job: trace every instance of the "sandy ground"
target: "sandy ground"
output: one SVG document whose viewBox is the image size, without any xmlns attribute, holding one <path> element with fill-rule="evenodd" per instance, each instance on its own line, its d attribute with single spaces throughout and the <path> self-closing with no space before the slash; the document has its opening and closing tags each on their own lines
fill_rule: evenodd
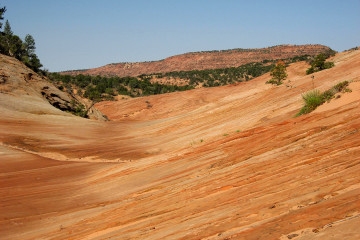
<svg viewBox="0 0 360 240">
<path fill-rule="evenodd" d="M 264 84 L 270 77 L 265 75 L 248 82 L 215 88 L 197 89 L 185 92 L 99 103 L 95 106 L 113 121 L 103 122 L 83 119 L 59 112 L 39 98 L 34 105 L 37 94 L 21 95 L 16 92 L 0 93 L 0 200 L 0 239 L 280 239 L 359 239 L 360 234 L 358 230 L 360 206 L 360 136 L 360 85 L 360 50 L 338 54 L 334 59 L 336 67 L 314 74 L 314 82 L 304 73 L 308 66 L 303 62 L 292 64 L 288 69 L 289 78 L 283 85 L 276 87 Z M 324 91 L 344 80 L 354 80 L 350 85 L 351 93 L 345 93 L 310 114 L 296 118 L 292 117 L 302 108 L 301 94 L 314 87 Z"/>
</svg>

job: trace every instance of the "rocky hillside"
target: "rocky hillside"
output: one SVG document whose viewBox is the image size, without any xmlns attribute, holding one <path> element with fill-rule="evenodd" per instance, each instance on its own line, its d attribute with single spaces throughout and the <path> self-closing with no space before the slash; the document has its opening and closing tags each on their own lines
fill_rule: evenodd
<svg viewBox="0 0 360 240">
<path fill-rule="evenodd" d="M 2 112 L 11 109 L 15 109 L 19 111 L 33 114 L 68 115 L 71 113 L 78 114 L 81 108 L 85 112 L 87 117 L 99 120 L 106 120 L 106 117 L 93 107 L 91 103 L 81 99 L 73 94 L 61 91 L 57 88 L 44 77 L 39 75 L 15 58 L 0 54 L 0 104 L 3 108 Z"/>
<path fill-rule="evenodd" d="M 121 77 L 130 76 L 137 76 L 142 74 L 161 73 L 176 71 L 185 71 L 211 69 L 234 67 L 253 62 L 259 62 L 266 60 L 283 59 L 301 55 L 315 55 L 330 50 L 330 48 L 322 45 L 280 45 L 277 46 L 259 49 L 238 49 L 218 51 L 212 51 L 188 53 L 174 56 L 159 61 L 127 63 L 115 63 L 92 69 L 75 71 L 67 71 L 62 73 L 65 74 L 75 75 L 79 74 L 90 75 L 117 76 Z"/>
</svg>

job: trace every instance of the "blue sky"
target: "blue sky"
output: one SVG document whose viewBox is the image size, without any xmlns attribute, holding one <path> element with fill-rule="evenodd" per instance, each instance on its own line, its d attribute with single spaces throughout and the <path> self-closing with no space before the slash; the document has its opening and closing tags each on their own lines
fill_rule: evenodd
<svg viewBox="0 0 360 240">
<path fill-rule="evenodd" d="M 138 0 L 6 0 L 0 1 L 0 6 L 7 6 L 7 11 L 4 16 L 9 21 L 13 31 L 23 39 L 28 32 L 36 39 L 36 52 L 45 67 L 51 71 L 57 71 L 98 67 L 111 63 L 159 60 L 174 55 L 188 52 L 210 50 L 220 50 L 236 48 L 259 48 L 282 44 L 324 44 L 337 51 L 341 51 L 360 45 L 360 0 L 304 0 L 300 1 L 280 0 Z"/>
</svg>

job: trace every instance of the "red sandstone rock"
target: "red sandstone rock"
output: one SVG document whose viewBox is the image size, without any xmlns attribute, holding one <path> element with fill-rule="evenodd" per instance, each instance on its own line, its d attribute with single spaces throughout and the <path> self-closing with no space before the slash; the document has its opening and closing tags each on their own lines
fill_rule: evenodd
<svg viewBox="0 0 360 240">
<path fill-rule="evenodd" d="M 66 71 L 61 74 L 66 74 L 75 75 L 80 74 L 96 76 L 96 75 L 109 76 L 117 76 L 121 77 L 130 76 L 137 76 L 142 74 L 161 73 L 175 71 L 184 71 L 235 67 L 252 62 L 260 62 L 264 60 L 283 59 L 301 55 L 316 55 L 331 49 L 322 45 L 280 45 L 272 47 L 259 49 L 239 49 L 219 51 L 199 52 L 189 53 L 173 56 L 159 61 L 127 63 L 119 63 L 109 64 L 101 67 L 80 71 Z"/>
<path fill-rule="evenodd" d="M 270 78 L 268 73 L 251 81 L 229 86 L 198 89 L 184 92 L 98 103 L 96 107 L 108 115 L 113 121 L 105 122 L 83 119 L 56 111 L 38 95 L 21 91 L 0 92 L 0 239 L 235 239 L 315 239 L 359 239 L 360 210 L 360 85 L 360 51 L 338 53 L 333 59 L 336 67 L 313 74 L 315 87 L 323 91 L 342 81 L 353 80 L 349 87 L 353 91 L 331 101 L 314 112 L 297 118 L 293 117 L 302 106 L 301 94 L 312 89 L 312 78 L 304 73 L 308 65 L 302 61 L 288 66 L 288 82 L 276 87 L 264 83 Z M 7 66 L 1 65 L 1 74 L 11 77 Z M 19 72 L 24 71 L 19 65 L 15 65 Z"/>
</svg>

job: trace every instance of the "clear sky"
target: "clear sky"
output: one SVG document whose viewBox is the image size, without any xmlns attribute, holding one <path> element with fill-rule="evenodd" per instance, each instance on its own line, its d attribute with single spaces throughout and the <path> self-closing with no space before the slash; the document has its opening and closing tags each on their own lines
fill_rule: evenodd
<svg viewBox="0 0 360 240">
<path fill-rule="evenodd" d="M 220 50 L 236 48 L 259 48 L 282 44 L 322 44 L 330 47 L 337 51 L 341 51 L 360 45 L 360 0 L 199 0 L 0 0 L 0 6 L 7 6 L 7 11 L 4 16 L 9 21 L 13 31 L 23 39 L 28 32 L 36 41 L 36 52 L 45 68 L 54 71 L 99 67 L 111 63 L 159 60 L 174 55 L 189 52 L 209 50 Z"/>
</svg>

